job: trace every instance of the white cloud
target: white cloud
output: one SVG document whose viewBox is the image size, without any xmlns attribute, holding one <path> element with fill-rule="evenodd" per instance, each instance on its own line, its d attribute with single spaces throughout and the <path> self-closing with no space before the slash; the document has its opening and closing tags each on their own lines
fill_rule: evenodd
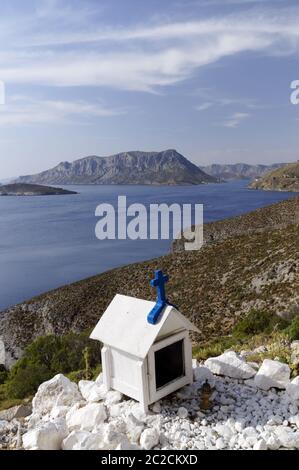
<svg viewBox="0 0 299 470">
<path fill-rule="evenodd" d="M 249 51 L 267 54 L 292 54 L 299 51 L 299 8 L 282 8 L 276 11 L 269 9 L 255 9 L 237 14 L 201 20 L 161 23 L 126 28 L 89 25 L 83 21 L 82 25 L 78 23 L 79 9 L 67 16 L 67 23 L 58 31 L 52 26 L 54 21 L 46 22 L 47 17 L 53 18 L 53 11 L 48 12 L 46 7 L 44 14 L 22 21 L 15 20 L 20 28 L 17 36 L 13 38 L 13 33 L 17 28 L 15 23 L 10 30 L 10 40 L 1 53 L 0 79 L 10 83 L 39 84 L 53 86 L 102 86 L 125 90 L 156 92 L 162 87 L 174 85 L 193 76 L 199 68 L 216 62 L 224 58 Z M 9 27 L 4 23 L 7 39 Z M 39 23 L 41 16 L 43 21 Z"/>
<path fill-rule="evenodd" d="M 250 117 L 250 114 L 248 113 L 241 112 L 237 112 L 235 113 L 234 113 L 229 117 L 222 123 L 222 126 L 229 128 L 237 128 L 244 119 L 246 119 Z"/>
<path fill-rule="evenodd" d="M 89 123 L 91 118 L 100 117 L 106 117 L 118 115 L 126 113 L 126 110 L 109 108 L 100 103 L 91 103 L 84 101 L 74 101 L 36 100 L 26 96 L 18 95 L 14 95 L 5 105 L 0 107 L 0 126 L 41 124 L 46 123 L 61 123 L 72 122 Z"/>
</svg>

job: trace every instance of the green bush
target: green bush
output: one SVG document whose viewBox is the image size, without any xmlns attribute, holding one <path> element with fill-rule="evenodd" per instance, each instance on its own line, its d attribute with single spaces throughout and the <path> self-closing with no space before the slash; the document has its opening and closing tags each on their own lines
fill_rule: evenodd
<svg viewBox="0 0 299 470">
<path fill-rule="evenodd" d="M 89 340 L 88 333 L 69 333 L 66 335 L 58 337 L 53 335 L 44 336 L 37 339 L 27 347 L 23 356 L 14 366 L 10 372 L 6 384 L 7 394 L 9 398 L 22 398 L 34 394 L 40 384 L 45 381 L 51 378 L 58 373 L 62 373 L 66 374 L 74 371 L 83 370 L 87 374 L 92 373 L 87 368 L 91 370 L 99 365 L 101 358 L 100 351 L 102 345 L 98 342 Z M 86 360 L 88 357 L 88 364 Z"/>
<path fill-rule="evenodd" d="M 291 324 L 285 331 L 288 337 L 291 341 L 298 340 L 299 340 L 299 315 L 298 315 L 292 320 Z"/>
<path fill-rule="evenodd" d="M 261 333 L 268 334 L 273 333 L 271 332 L 285 329 L 288 325 L 287 321 L 282 319 L 275 314 L 264 311 L 255 310 L 251 310 L 248 315 L 237 323 L 233 330 L 233 337 L 241 339 L 251 336 L 256 335 Z"/>
</svg>

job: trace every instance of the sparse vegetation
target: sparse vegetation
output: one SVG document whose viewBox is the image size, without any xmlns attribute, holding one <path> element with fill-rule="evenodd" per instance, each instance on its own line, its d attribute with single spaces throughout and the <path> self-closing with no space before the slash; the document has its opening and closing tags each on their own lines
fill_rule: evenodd
<svg viewBox="0 0 299 470">
<path fill-rule="evenodd" d="M 94 369 L 98 368 L 101 358 L 100 354 L 101 346 L 99 342 L 90 341 L 87 333 L 75 334 L 77 333 L 69 333 L 60 337 L 50 335 L 38 338 L 31 345 L 26 348 L 24 356 L 16 363 L 9 373 L 5 384 L 6 398 L 19 399 L 35 393 L 39 384 L 51 378 L 58 373 L 70 373 L 82 371 L 85 379 L 87 374 L 92 378 Z M 86 351 L 88 351 L 88 372 L 86 368 Z"/>
<path fill-rule="evenodd" d="M 295 316 L 291 323 L 291 325 L 286 329 L 286 333 L 288 337 L 291 341 L 298 340 L 299 340 L 299 315 L 298 315 L 296 316 Z"/>
</svg>

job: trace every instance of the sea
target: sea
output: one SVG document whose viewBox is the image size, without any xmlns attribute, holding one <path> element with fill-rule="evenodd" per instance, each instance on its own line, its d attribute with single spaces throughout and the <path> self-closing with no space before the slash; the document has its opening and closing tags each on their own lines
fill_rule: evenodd
<svg viewBox="0 0 299 470">
<path fill-rule="evenodd" d="M 295 196 L 291 193 L 247 190 L 248 180 L 242 180 L 216 184 L 189 186 L 82 186 L 66 186 L 65 189 L 77 191 L 76 195 L 19 197 L 0 197 L 0 311 L 44 292 L 120 266 L 158 257 L 170 252 L 172 240 L 124 240 L 114 239 L 98 240 L 95 234 L 95 228 L 99 218 L 95 216 L 96 207 L 100 204 L 107 203 L 113 206 L 117 214 L 118 195 L 127 196 L 127 205 L 134 203 L 142 204 L 148 209 L 151 204 L 193 204 L 203 204 L 204 222 L 214 221 L 241 214 Z"/>
</svg>

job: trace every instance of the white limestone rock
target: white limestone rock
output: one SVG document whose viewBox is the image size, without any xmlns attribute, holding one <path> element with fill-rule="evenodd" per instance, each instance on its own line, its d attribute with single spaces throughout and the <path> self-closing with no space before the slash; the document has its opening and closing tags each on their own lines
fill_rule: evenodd
<svg viewBox="0 0 299 470">
<path fill-rule="evenodd" d="M 178 410 L 177 414 L 179 418 L 183 419 L 188 417 L 188 410 L 184 407 L 180 407 Z"/>
<path fill-rule="evenodd" d="M 68 406 L 54 406 L 51 411 L 50 414 L 50 418 L 51 420 L 61 418 L 65 418 L 66 416 L 66 415 L 70 409 L 70 407 Z"/>
<path fill-rule="evenodd" d="M 58 374 L 50 380 L 41 384 L 32 402 L 32 408 L 33 414 L 42 415 L 49 414 L 54 406 L 70 406 L 83 399 L 76 384 L 72 382 L 62 374 Z"/>
<path fill-rule="evenodd" d="M 72 431 L 63 441 L 62 445 L 62 449 L 65 450 L 81 450 L 85 441 L 89 436 L 91 433 L 87 431 Z"/>
<path fill-rule="evenodd" d="M 131 413 L 127 416 L 126 422 L 127 434 L 130 441 L 134 443 L 137 443 L 145 426 L 143 422 L 139 420 Z"/>
<path fill-rule="evenodd" d="M 265 359 L 263 362 L 254 379 L 255 385 L 263 390 L 269 390 L 270 388 L 274 388 L 285 389 L 289 382 L 290 376 L 290 369 L 288 365 L 280 362 L 268 359 Z"/>
<path fill-rule="evenodd" d="M 267 450 L 267 446 L 265 441 L 263 440 L 265 439 L 261 439 L 259 440 L 254 444 L 253 449 L 254 450 Z"/>
<path fill-rule="evenodd" d="M 287 395 L 291 398 L 292 401 L 299 404 L 299 376 L 296 376 L 291 382 L 286 385 L 286 391 Z"/>
<path fill-rule="evenodd" d="M 105 399 L 106 395 L 107 395 L 107 391 L 105 386 L 99 382 L 90 381 L 86 380 L 81 380 L 78 384 L 80 392 L 85 400 L 92 403 L 94 402 L 98 402 Z"/>
<path fill-rule="evenodd" d="M 24 449 L 29 450 L 60 450 L 62 446 L 63 441 L 67 435 L 67 430 L 65 424 L 60 421 L 55 422 L 48 422 L 40 424 L 39 426 L 29 431 L 23 435 L 23 445 Z"/>
<path fill-rule="evenodd" d="M 276 428 L 275 433 L 282 447 L 289 449 L 299 449 L 299 432 L 297 431 L 293 431 L 290 427 L 280 426 Z"/>
<path fill-rule="evenodd" d="M 201 385 L 203 385 L 207 380 L 211 387 L 215 387 L 215 380 L 216 380 L 213 374 L 209 368 L 204 366 L 199 366 L 195 368 L 193 368 L 193 373 L 194 381 L 198 382 L 200 386 Z"/>
<path fill-rule="evenodd" d="M 152 449 L 153 448 L 158 445 L 159 441 L 159 435 L 158 431 L 154 428 L 146 428 L 142 433 L 140 439 L 140 444 L 143 449 L 148 450 Z"/>
<path fill-rule="evenodd" d="M 243 358 L 238 355 L 233 351 L 225 351 L 222 355 L 215 357 L 210 358 L 206 360 L 204 364 L 212 373 L 238 379 L 248 379 L 252 377 L 256 374 L 256 371 L 245 362 Z"/>
<path fill-rule="evenodd" d="M 121 392 L 113 390 L 109 391 L 108 391 L 105 397 L 105 403 L 108 407 L 109 406 L 119 403 L 122 400 L 123 396 Z"/>
<path fill-rule="evenodd" d="M 68 427 L 70 431 L 79 430 L 92 431 L 94 427 L 98 426 L 105 421 L 107 417 L 105 407 L 103 404 L 95 403 L 89 403 L 83 407 L 78 409 L 74 407 L 70 409 L 66 416 L 66 422 Z"/>
</svg>

